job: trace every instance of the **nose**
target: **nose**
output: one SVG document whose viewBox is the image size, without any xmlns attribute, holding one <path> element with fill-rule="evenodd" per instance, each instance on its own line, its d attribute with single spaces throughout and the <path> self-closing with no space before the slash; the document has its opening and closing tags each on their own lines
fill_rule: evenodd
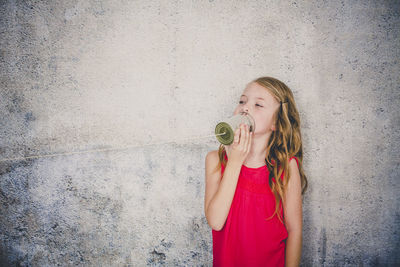
<svg viewBox="0 0 400 267">
<path fill-rule="evenodd" d="M 247 105 L 247 103 L 243 106 L 242 111 L 248 113 L 249 109 Z"/>
</svg>

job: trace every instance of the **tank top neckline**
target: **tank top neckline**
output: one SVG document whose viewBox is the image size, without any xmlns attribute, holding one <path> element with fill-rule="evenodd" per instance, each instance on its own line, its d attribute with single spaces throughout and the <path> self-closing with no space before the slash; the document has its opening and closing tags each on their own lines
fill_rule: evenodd
<svg viewBox="0 0 400 267">
<path fill-rule="evenodd" d="M 258 167 L 254 168 L 250 167 L 247 167 L 247 166 L 243 164 L 242 167 L 245 167 L 243 168 L 247 169 L 251 171 L 255 171 L 263 169 L 267 167 L 267 165 L 265 165 Z"/>
<path fill-rule="evenodd" d="M 254 167 L 256 168 L 249 167 L 243 164 L 242 163 L 242 168 L 243 168 L 250 171 L 257 171 L 262 170 L 268 167 L 266 166 L 268 165 L 264 165 L 259 167 Z M 226 160 L 228 159 L 226 154 L 226 152 L 224 156 Z"/>
</svg>

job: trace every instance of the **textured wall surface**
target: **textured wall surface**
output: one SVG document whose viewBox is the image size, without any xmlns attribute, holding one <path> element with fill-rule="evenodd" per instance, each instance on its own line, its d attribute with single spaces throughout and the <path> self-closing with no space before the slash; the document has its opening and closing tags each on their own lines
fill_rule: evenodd
<svg viewBox="0 0 400 267">
<path fill-rule="evenodd" d="M 400 210 L 399 206 L 400 146 L 400 80 L 400 5 L 398 1 L 106 1 L 1 1 L 0 18 L 0 157 L 4 158 L 110 148 L 175 140 L 182 141 L 109 151 L 102 151 L 0 162 L 0 265 L 43 266 L 66 265 L 139 266 L 152 265 L 185 266 L 212 265 L 212 234 L 203 214 L 204 188 L 204 160 L 207 152 L 219 148 L 215 137 L 192 140 L 188 138 L 212 134 L 216 123 L 231 114 L 246 83 L 261 75 L 273 76 L 287 83 L 292 90 L 301 116 L 304 153 L 304 168 L 309 180 L 309 188 L 303 200 L 303 266 L 394 266 L 400 264 Z"/>
</svg>

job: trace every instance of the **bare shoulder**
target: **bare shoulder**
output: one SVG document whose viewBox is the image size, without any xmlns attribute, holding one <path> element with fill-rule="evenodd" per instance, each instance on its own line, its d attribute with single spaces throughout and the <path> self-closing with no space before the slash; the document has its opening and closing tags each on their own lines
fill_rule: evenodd
<svg viewBox="0 0 400 267">
<path fill-rule="evenodd" d="M 292 157 L 289 161 L 289 167 L 292 169 L 296 168 L 299 169 L 299 163 L 298 158 L 294 156 L 295 157 Z"/>
<path fill-rule="evenodd" d="M 211 159 L 209 158 L 216 160 L 214 159 L 218 159 L 218 150 L 211 150 L 213 151 L 209 151 L 206 156 L 206 159 Z"/>
<path fill-rule="evenodd" d="M 290 172 L 289 170 L 290 175 L 289 184 L 293 183 L 297 183 L 296 184 L 300 182 L 300 178 L 299 163 L 297 158 L 295 157 L 293 157 L 289 162 L 289 166 Z"/>
</svg>

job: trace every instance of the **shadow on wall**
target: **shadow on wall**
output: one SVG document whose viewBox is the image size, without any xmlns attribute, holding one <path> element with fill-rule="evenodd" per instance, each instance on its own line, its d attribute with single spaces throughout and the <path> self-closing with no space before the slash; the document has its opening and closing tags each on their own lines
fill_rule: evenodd
<svg viewBox="0 0 400 267">
<path fill-rule="evenodd" d="M 20 253 L 16 250 L 9 246 L 7 247 L 4 246 L 4 241 L 3 239 L 3 244 L 0 244 L 0 266 L 27 266 L 29 265 L 28 256 L 27 254 Z"/>
</svg>

